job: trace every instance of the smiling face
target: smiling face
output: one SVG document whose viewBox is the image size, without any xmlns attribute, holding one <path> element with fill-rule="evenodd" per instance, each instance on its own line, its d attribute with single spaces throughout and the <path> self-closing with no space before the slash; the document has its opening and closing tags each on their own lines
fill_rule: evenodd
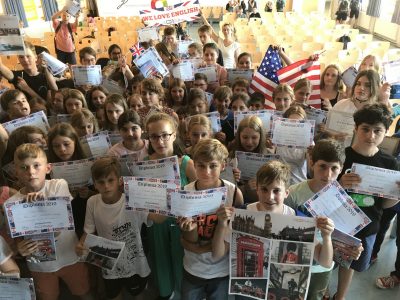
<svg viewBox="0 0 400 300">
<path fill-rule="evenodd" d="M 71 138 L 64 136 L 57 135 L 52 141 L 50 146 L 52 147 L 55 154 L 61 161 L 67 161 L 71 160 L 75 150 L 75 143 Z"/>
<path fill-rule="evenodd" d="M 100 90 L 94 90 L 92 94 L 92 102 L 95 107 L 96 108 L 100 107 L 105 104 L 104 103 L 106 99 L 106 95 Z"/>
<path fill-rule="evenodd" d="M 217 51 L 215 49 L 208 47 L 203 51 L 203 58 L 204 62 L 208 65 L 214 65 L 217 63 L 218 55 Z"/>
<path fill-rule="evenodd" d="M 159 95 L 154 91 L 149 90 L 142 88 L 141 91 L 141 96 L 143 103 L 144 106 L 150 108 L 158 105 L 160 100 L 159 97 Z"/>
<path fill-rule="evenodd" d="M 263 185 L 257 185 L 256 191 L 257 193 L 259 204 L 259 210 L 282 214 L 283 212 L 284 199 L 288 196 L 288 191 L 285 186 L 283 182 L 275 180 L 269 184 Z"/>
<path fill-rule="evenodd" d="M 135 111 L 137 112 L 140 108 L 144 106 L 142 101 L 141 97 L 137 95 L 134 95 L 129 98 L 128 106 L 131 111 Z"/>
<path fill-rule="evenodd" d="M 16 175 L 19 181 L 24 188 L 24 193 L 37 192 L 41 190 L 45 186 L 46 175 L 50 173 L 51 169 L 51 165 L 47 163 L 47 159 L 44 154 L 40 154 L 35 158 L 29 158 L 22 160 L 15 159 L 15 169 Z"/>
<path fill-rule="evenodd" d="M 30 114 L 31 110 L 30 111 L 30 106 L 27 100 L 25 95 L 23 93 L 19 93 L 12 102 L 9 103 L 7 111 L 6 111 L 9 116 L 11 120 L 27 116 Z"/>
<path fill-rule="evenodd" d="M 248 55 L 243 55 L 238 61 L 237 68 L 241 70 L 247 70 L 252 68 L 252 64 L 251 57 Z"/>
</svg>

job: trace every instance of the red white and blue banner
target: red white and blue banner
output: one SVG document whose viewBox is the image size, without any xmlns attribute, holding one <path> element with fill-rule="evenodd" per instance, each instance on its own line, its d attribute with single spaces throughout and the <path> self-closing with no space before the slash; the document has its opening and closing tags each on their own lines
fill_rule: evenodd
<svg viewBox="0 0 400 300">
<path fill-rule="evenodd" d="M 192 21 L 198 19 L 198 15 L 200 10 L 199 0 L 182 1 L 178 2 L 171 0 L 165 0 L 159 1 L 151 0 L 149 9 L 140 10 L 140 16 L 143 22 L 148 26 L 156 26 L 176 24 L 186 21 Z"/>
</svg>

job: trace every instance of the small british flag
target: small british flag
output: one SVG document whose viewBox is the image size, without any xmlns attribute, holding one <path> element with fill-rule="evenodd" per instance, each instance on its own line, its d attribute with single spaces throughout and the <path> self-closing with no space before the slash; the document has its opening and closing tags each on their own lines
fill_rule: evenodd
<svg viewBox="0 0 400 300">
<path fill-rule="evenodd" d="M 145 50 L 143 47 L 141 47 L 139 43 L 138 43 L 134 45 L 129 49 L 132 54 L 132 60 L 134 60 L 138 58 Z"/>
</svg>

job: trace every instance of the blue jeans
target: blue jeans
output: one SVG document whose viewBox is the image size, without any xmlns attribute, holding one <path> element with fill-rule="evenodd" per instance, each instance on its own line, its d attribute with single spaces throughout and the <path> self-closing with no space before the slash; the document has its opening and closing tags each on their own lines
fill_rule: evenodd
<svg viewBox="0 0 400 300">
<path fill-rule="evenodd" d="M 229 277 L 216 278 L 210 279 L 203 279 L 192 275 L 184 271 L 182 283 L 182 299 L 189 300 L 200 300 L 204 299 L 211 300 L 227 300 L 228 298 Z"/>
</svg>

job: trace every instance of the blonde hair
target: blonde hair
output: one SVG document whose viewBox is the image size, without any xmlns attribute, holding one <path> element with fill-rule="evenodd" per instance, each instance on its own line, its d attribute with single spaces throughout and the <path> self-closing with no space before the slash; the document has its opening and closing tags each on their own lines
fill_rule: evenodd
<svg viewBox="0 0 400 300">
<path fill-rule="evenodd" d="M 311 90 L 312 90 L 312 86 L 310 80 L 309 80 L 306 78 L 301 78 L 303 79 L 299 79 L 294 86 L 293 91 L 295 92 L 300 89 L 304 87 L 306 87 Z"/>
<path fill-rule="evenodd" d="M 335 84 L 335 89 L 339 91 L 340 92 L 344 92 L 344 83 L 342 79 L 342 72 L 340 68 L 337 64 L 331 64 L 327 66 L 326 66 L 322 74 L 321 75 L 320 84 L 320 88 L 322 89 L 326 88 L 325 87 L 324 77 L 328 69 L 331 68 L 335 69 L 338 73 L 338 77 L 337 80 Z"/>
<path fill-rule="evenodd" d="M 23 144 L 17 147 L 15 152 L 14 155 L 14 161 L 17 160 L 21 161 L 30 158 L 37 158 L 41 155 L 46 161 L 47 163 L 47 158 L 46 154 L 42 148 L 35 144 L 26 143 L 28 144 Z"/>
<path fill-rule="evenodd" d="M 358 70 L 360 73 L 360 69 L 362 65 L 366 60 L 371 58 L 373 60 L 374 66 L 374 70 L 379 73 L 380 71 L 380 61 L 378 57 L 374 55 L 368 54 L 370 55 L 365 56 L 361 62 Z"/>
<path fill-rule="evenodd" d="M 291 174 L 289 165 L 277 160 L 271 160 L 265 164 L 257 171 L 256 178 L 257 186 L 263 186 L 268 185 L 275 181 L 282 182 L 287 189 L 289 187 L 290 183 Z"/>
<path fill-rule="evenodd" d="M 92 164 L 91 170 L 92 178 L 94 182 L 113 173 L 119 178 L 120 177 L 121 167 L 120 163 L 116 157 L 103 157 L 98 159 Z"/>
<path fill-rule="evenodd" d="M 81 126 L 85 119 L 93 124 L 93 133 L 99 132 L 99 128 L 98 123 L 96 118 L 93 114 L 92 112 L 85 108 L 82 108 L 81 111 L 77 111 L 75 112 L 71 115 L 70 124 L 75 128 Z"/>
<path fill-rule="evenodd" d="M 292 115 L 297 115 L 303 118 L 304 119 L 308 118 L 307 117 L 305 110 L 299 105 L 295 105 L 297 104 L 291 106 L 283 113 L 283 117 L 285 118 L 289 118 L 291 114 Z"/>
<path fill-rule="evenodd" d="M 273 101 L 276 98 L 277 94 L 282 93 L 287 93 L 291 97 L 292 103 L 294 100 L 294 92 L 290 85 L 289 85 L 285 83 L 281 83 L 283 84 L 280 84 L 275 88 L 273 92 L 272 97 Z"/>
<path fill-rule="evenodd" d="M 194 162 L 202 161 L 205 162 L 216 160 L 222 163 L 224 163 L 228 157 L 228 151 L 224 145 L 219 141 L 215 139 L 201 139 L 195 146 L 193 150 L 193 158 Z"/>
<path fill-rule="evenodd" d="M 188 132 L 190 132 L 192 127 L 196 125 L 205 126 L 210 133 L 211 135 L 212 131 L 212 128 L 210 120 L 205 116 L 203 115 L 195 115 L 191 117 L 190 116 L 189 122 L 187 128 L 188 128 Z"/>
<path fill-rule="evenodd" d="M 66 88 L 62 90 L 62 94 L 64 99 L 64 110 L 67 111 L 66 107 L 66 103 L 68 99 L 73 98 L 77 99 L 82 102 L 82 107 L 84 108 L 88 108 L 85 97 L 84 96 L 82 92 L 76 89 L 75 89 Z"/>
</svg>

